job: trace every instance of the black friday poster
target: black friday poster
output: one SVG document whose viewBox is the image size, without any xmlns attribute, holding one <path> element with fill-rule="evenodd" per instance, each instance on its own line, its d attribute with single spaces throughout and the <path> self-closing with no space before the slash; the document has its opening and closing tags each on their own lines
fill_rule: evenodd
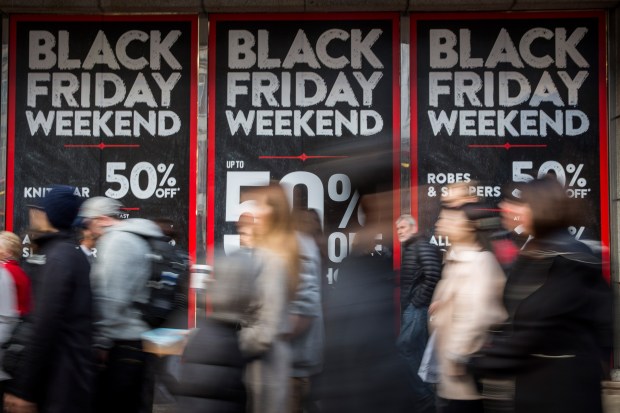
<svg viewBox="0 0 620 413">
<path fill-rule="evenodd" d="M 319 162 L 332 158 L 347 158 L 345 147 L 370 142 L 378 152 L 383 150 L 391 171 L 387 178 L 393 188 L 398 188 L 397 164 L 399 151 L 398 14 L 354 14 L 210 15 L 209 104 L 208 206 L 210 219 L 207 225 L 208 247 L 233 249 L 238 245 L 235 224 L 247 205 L 243 198 L 244 189 L 265 185 L 271 180 L 278 180 L 292 192 L 301 187 L 305 194 L 305 206 L 317 210 L 328 239 L 330 266 L 339 263 L 347 254 L 352 237 L 351 228 L 359 223 L 359 198 L 351 176 L 341 170 L 327 168 L 318 173 L 313 169 Z"/>
<path fill-rule="evenodd" d="M 438 211 L 438 200 L 449 184 L 457 181 L 472 182 L 471 191 L 490 204 L 496 204 L 501 199 L 503 186 L 510 182 L 526 181 L 552 172 L 565 185 L 568 195 L 583 201 L 589 210 L 585 225 L 568 228 L 577 238 L 600 240 L 605 248 L 609 246 L 608 175 L 605 16 L 603 12 L 563 13 L 509 13 L 436 14 L 412 16 L 411 34 L 412 158 L 412 210 L 424 227 L 432 227 Z"/>
<path fill-rule="evenodd" d="M 84 198 L 103 195 L 120 200 L 124 204 L 123 217 L 171 218 L 177 228 L 179 242 L 193 254 L 196 242 L 189 229 L 195 227 L 195 191 L 197 31 L 197 16 L 97 16 L 17 15 L 10 18 L 8 138 L 7 228 L 21 233 L 27 226 L 27 205 L 45 196 L 51 185 L 64 184 L 77 187 L 76 193 Z"/>
</svg>

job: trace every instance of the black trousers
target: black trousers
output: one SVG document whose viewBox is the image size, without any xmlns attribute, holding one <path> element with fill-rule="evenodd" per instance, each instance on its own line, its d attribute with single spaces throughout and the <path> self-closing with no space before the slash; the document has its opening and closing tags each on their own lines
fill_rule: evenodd
<svg viewBox="0 0 620 413">
<path fill-rule="evenodd" d="M 4 406 L 3 402 L 5 390 L 5 381 L 0 381 L 0 412 L 4 412 Z"/>
<path fill-rule="evenodd" d="M 152 411 L 152 401 L 153 385 L 151 367 L 151 356 L 143 351 L 141 341 L 117 341 L 109 351 L 106 362 L 101 367 L 97 381 L 97 387 L 95 393 L 95 405 L 93 411 L 97 413 L 144 413 Z"/>
<path fill-rule="evenodd" d="M 438 398 L 437 405 L 437 411 L 440 413 L 484 413 L 483 400 L 453 400 Z"/>
</svg>

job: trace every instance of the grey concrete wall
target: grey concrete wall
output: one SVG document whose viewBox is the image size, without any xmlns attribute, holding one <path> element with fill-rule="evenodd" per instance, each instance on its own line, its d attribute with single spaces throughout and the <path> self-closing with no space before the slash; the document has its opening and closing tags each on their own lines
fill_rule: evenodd
<svg viewBox="0 0 620 413">
<path fill-rule="evenodd" d="M 336 11 L 391 11 L 412 12 L 435 11 L 514 10 L 570 9 L 611 9 L 620 5 L 620 0 L 416 0 L 0 0 L 0 12 L 7 13 L 147 13 L 170 12 L 194 13 L 229 12 L 233 13 L 252 12 L 307 12 Z"/>
</svg>

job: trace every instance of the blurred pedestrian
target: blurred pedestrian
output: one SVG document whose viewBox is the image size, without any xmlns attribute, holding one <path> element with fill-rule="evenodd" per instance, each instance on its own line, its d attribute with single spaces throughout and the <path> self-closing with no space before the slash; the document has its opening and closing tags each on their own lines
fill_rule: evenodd
<svg viewBox="0 0 620 413">
<path fill-rule="evenodd" d="M 446 193 L 441 196 L 441 203 L 442 207 L 453 208 L 457 208 L 466 204 L 477 203 L 479 200 L 476 194 L 470 189 L 476 186 L 476 182 L 471 181 L 467 182 L 462 181 L 448 185 Z"/>
<path fill-rule="evenodd" d="M 0 268 L 0 412 L 4 412 L 3 403 L 5 382 L 11 377 L 3 371 L 2 366 L 3 355 L 4 351 L 1 346 L 8 341 L 18 319 L 17 295 L 14 280 L 7 270 Z"/>
<path fill-rule="evenodd" d="M 38 251 L 44 258 L 37 267 L 33 264 L 34 280 L 39 284 L 34 297 L 34 309 L 28 322 L 30 334 L 20 357 L 19 364 L 7 388 L 5 398 L 5 411 L 12 413 L 33 413 L 38 411 L 49 413 L 87 413 L 91 411 L 94 368 L 92 348 L 92 300 L 88 261 L 75 242 L 71 227 L 77 215 L 81 201 L 74 193 L 74 188 L 66 186 L 54 186 L 38 204 L 29 209 L 30 227 L 39 234 L 36 240 Z"/>
<path fill-rule="evenodd" d="M 245 317 L 250 302 L 253 297 L 254 280 L 248 276 L 255 263 L 249 254 L 239 254 L 231 257 L 221 257 L 217 259 L 216 280 L 210 285 L 209 294 L 213 312 L 205 319 L 198 320 L 197 330 L 193 332 L 184 350 L 180 367 L 178 383 L 173 390 L 177 398 L 177 412 L 182 413 L 245 413 L 247 408 L 247 398 L 244 375 L 247 360 L 241 353 L 238 338 L 238 327 Z"/>
<path fill-rule="evenodd" d="M 391 193 L 370 193 L 362 196 L 361 203 L 364 212 L 370 219 L 357 233 L 352 250 L 340 265 L 336 284 L 325 302 L 325 316 L 326 336 L 324 369 L 321 378 L 321 412 L 326 413 L 354 412 L 361 413 L 388 412 L 393 413 L 414 411 L 407 375 L 407 368 L 400 357 L 396 345 L 398 310 L 394 303 L 396 285 L 392 256 L 377 251 L 376 244 L 379 234 L 387 244 L 392 233 Z"/>
<path fill-rule="evenodd" d="M 3 230 L 0 234 L 0 261 L 3 267 L 0 271 L 0 346 L 8 340 L 18 318 L 26 317 L 30 313 L 31 307 L 31 282 L 28 276 L 19 265 L 18 261 L 21 255 L 22 249 L 21 239 L 14 233 Z M 0 412 L 3 411 L 3 407 L 4 383 L 9 377 L 0 366 Z M 2 351 L 0 348 L 0 363 L 2 360 Z"/>
<path fill-rule="evenodd" d="M 294 297 L 289 306 L 291 329 L 292 360 L 290 409 L 290 413 L 301 413 L 312 401 L 311 393 L 314 378 L 321 371 L 323 360 L 324 332 L 321 292 L 321 257 L 319 249 L 314 237 L 317 230 L 313 212 L 306 210 L 295 210 L 293 215 L 297 230 L 297 238 L 299 249 L 299 257 L 301 262 L 299 283 Z"/>
<path fill-rule="evenodd" d="M 167 328 L 187 329 L 188 325 L 189 278 L 190 258 L 187 250 L 178 243 L 178 232 L 173 220 L 164 217 L 160 217 L 153 220 L 160 228 L 166 241 L 174 247 L 174 254 L 178 263 L 178 268 L 180 272 L 177 282 L 178 285 L 176 289 L 172 312 L 165 321 L 162 327 Z"/>
<path fill-rule="evenodd" d="M 432 385 L 422 381 L 418 373 L 428 339 L 428 309 L 437 283 L 441 277 L 442 257 L 440 250 L 418 231 L 417 223 L 411 215 L 403 215 L 396 220 L 397 235 L 402 247 L 402 262 L 400 272 L 400 295 L 401 317 L 400 333 L 397 343 L 401 356 L 406 360 L 409 371 L 409 381 L 416 404 L 416 411 L 420 413 L 426 412 L 431 413 L 435 411 L 435 394 Z"/>
<path fill-rule="evenodd" d="M 251 411 L 257 413 L 281 413 L 287 410 L 289 399 L 289 381 L 291 366 L 291 348 L 290 341 L 291 327 L 289 321 L 288 305 L 298 286 L 300 265 L 298 243 L 291 217 L 290 208 L 284 191 L 276 182 L 255 191 L 256 206 L 254 214 L 255 219 L 252 256 L 255 260 L 257 271 L 255 276 L 256 292 L 250 306 L 249 317 L 242 327 L 240 333 L 241 348 L 246 356 L 257 358 L 248 367 L 246 376 L 251 398 Z"/>
<path fill-rule="evenodd" d="M 429 311 L 431 315 L 430 325 L 436 335 L 436 349 L 440 372 L 440 381 L 438 385 L 438 412 L 443 413 L 483 413 L 483 404 L 473 377 L 466 372 L 466 363 L 469 357 L 480 349 L 484 343 L 487 329 L 505 318 L 505 312 L 501 304 L 501 296 L 505 280 L 504 274 L 492 252 L 481 224 L 488 214 L 479 203 L 451 203 L 451 207 L 443 206 L 436 227 L 437 234 L 449 237 L 451 245 L 447 252 L 440 282 L 435 291 Z"/>
<path fill-rule="evenodd" d="M 531 239 L 531 234 L 527 233 L 522 222 L 521 215 L 526 208 L 525 204 L 522 198 L 521 183 L 517 183 L 506 186 L 503 197 L 499 204 L 502 227 L 509 232 L 510 238 L 515 245 L 517 250 L 522 249 L 527 242 Z"/>
<path fill-rule="evenodd" d="M 24 270 L 20 266 L 19 261 L 22 251 L 22 246 L 21 239 L 14 233 L 7 231 L 2 231 L 0 234 L 0 261 L 13 280 L 16 292 L 18 313 L 20 317 L 25 317 L 31 310 L 32 293 L 31 288 L 31 280 Z"/>
<path fill-rule="evenodd" d="M 601 413 L 601 380 L 605 379 L 604 368 L 609 362 L 613 334 L 612 315 L 612 294 L 602 275 L 600 257 L 595 257 L 586 245 L 574 239 L 567 232 L 567 225 L 577 225 L 580 214 L 573 206 L 564 189 L 553 177 L 545 177 L 522 185 L 520 189 L 521 203 L 518 213 L 524 233 L 532 237 L 521 251 L 507 281 L 504 296 L 504 301 L 509 317 L 506 325 L 481 352 L 482 357 L 472 358 L 472 370 L 489 379 L 513 378 L 514 413 L 562 412 L 567 413 Z"/>
<path fill-rule="evenodd" d="M 237 231 L 239 235 L 239 245 L 241 250 L 247 252 L 252 249 L 253 234 L 254 222 L 254 218 L 252 214 L 246 212 L 241 215 L 236 225 Z"/>
<path fill-rule="evenodd" d="M 178 243 L 178 232 L 172 219 L 163 217 L 152 219 L 160 228 L 164 236 L 163 240 L 172 245 L 176 263 L 175 268 L 178 272 L 177 284 L 174 294 L 172 311 L 168 314 L 167 318 L 159 327 L 163 328 L 182 329 L 188 329 L 189 289 L 189 269 L 191 265 L 188 251 Z M 144 400 L 148 411 L 149 403 L 161 405 L 174 404 L 174 398 L 170 391 L 176 380 L 176 369 L 181 359 L 181 355 L 174 355 L 158 356 L 148 367 L 146 387 L 148 385 L 148 390 L 153 389 L 153 396 L 147 395 Z"/>
<path fill-rule="evenodd" d="M 529 234 L 525 233 L 521 221 L 520 215 L 523 209 L 523 202 L 521 199 L 521 192 L 519 188 L 520 182 L 508 185 L 504 188 L 502 200 L 498 204 L 500 211 L 500 224 L 502 228 L 497 230 L 494 235 L 493 244 L 495 255 L 507 276 L 510 272 L 516 260 L 520 249 L 530 240 Z"/>
<path fill-rule="evenodd" d="M 82 251 L 86 256 L 88 260 L 91 265 L 93 264 L 96 258 L 96 237 L 93 233 L 88 227 L 87 223 L 83 218 L 78 218 L 75 223 L 77 237 L 80 247 Z"/>
<path fill-rule="evenodd" d="M 329 264 L 329 259 L 327 249 L 327 240 L 324 233 L 322 223 L 320 219 L 318 211 L 315 209 L 309 208 L 307 209 L 297 208 L 293 210 L 293 218 L 297 231 L 305 234 L 313 239 L 319 250 L 321 266 L 320 270 L 321 288 L 322 293 L 326 290 L 328 280 L 327 275 Z M 324 299 L 323 294 L 321 299 Z"/>
<path fill-rule="evenodd" d="M 149 325 L 144 321 L 136 303 L 146 303 L 150 295 L 146 285 L 151 274 L 150 247 L 146 237 L 163 237 L 160 228 L 150 220 L 136 218 L 124 220 L 119 219 L 121 205 L 119 201 L 104 197 L 94 197 L 85 201 L 80 210 L 80 215 L 87 223 L 88 227 L 97 238 L 98 257 L 91 271 L 96 309 L 99 318 L 95 325 L 95 338 L 100 368 L 97 384 L 95 408 L 99 412 L 137 413 L 143 404 L 143 396 L 153 392 L 144 386 L 152 381 L 146 380 L 150 357 L 143 351 L 141 335 L 150 329 Z"/>
</svg>

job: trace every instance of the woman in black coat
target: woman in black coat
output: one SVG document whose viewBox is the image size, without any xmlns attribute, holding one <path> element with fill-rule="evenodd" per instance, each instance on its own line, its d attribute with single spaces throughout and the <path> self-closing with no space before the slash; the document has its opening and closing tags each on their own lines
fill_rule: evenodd
<svg viewBox="0 0 620 413">
<path fill-rule="evenodd" d="M 210 288 L 210 295 L 213 312 L 206 320 L 202 320 L 197 329 L 190 338 L 184 350 L 177 384 L 173 386 L 173 393 L 177 396 L 178 411 L 185 413 L 245 413 L 247 409 L 247 399 L 244 378 L 246 362 L 239 347 L 238 334 L 240 322 L 248 309 L 254 285 L 254 263 L 249 254 L 239 253 L 227 258 L 222 257 L 216 261 L 216 280 Z"/>
<path fill-rule="evenodd" d="M 604 365 L 608 363 L 612 340 L 612 297 L 610 289 L 602 276 L 600 257 L 594 256 L 586 245 L 569 236 L 565 227 L 575 223 L 576 216 L 562 186 L 551 176 L 522 185 L 520 196 L 522 203 L 514 206 L 515 211 L 508 211 L 518 215 L 524 228 L 533 238 L 525 245 L 508 277 L 504 295 L 504 303 L 509 315 L 509 321 L 494 338 L 479 358 L 474 358 L 471 363 L 474 371 L 483 377 L 499 379 L 496 383 L 514 382 L 514 413 L 594 413 L 601 412 L 601 382 L 604 378 Z M 491 380 L 483 380 L 487 394 Z"/>
</svg>

